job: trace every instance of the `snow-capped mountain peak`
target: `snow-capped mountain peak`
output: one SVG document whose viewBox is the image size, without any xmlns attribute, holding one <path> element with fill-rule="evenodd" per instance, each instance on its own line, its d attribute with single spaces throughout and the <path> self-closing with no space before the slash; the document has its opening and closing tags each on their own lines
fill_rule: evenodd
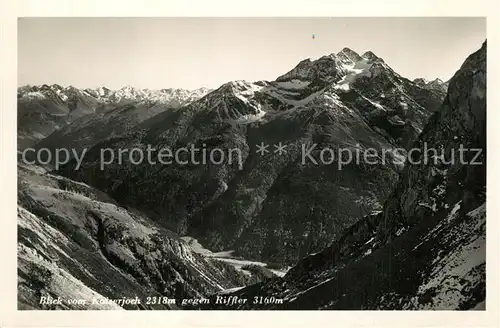
<svg viewBox="0 0 500 328">
<path fill-rule="evenodd" d="M 413 80 L 414 83 L 423 88 L 430 89 L 438 89 L 446 91 L 446 90 L 448 86 L 448 82 L 445 82 L 438 78 L 433 79 L 435 80 L 430 81 L 424 78 L 417 78 Z"/>
<path fill-rule="evenodd" d="M 350 63 L 348 62 L 354 63 L 359 61 L 362 59 L 360 55 L 359 57 L 359 54 L 349 48 L 345 47 L 338 53 L 337 52 L 337 57 L 343 62 L 345 62 Z"/>
<path fill-rule="evenodd" d="M 323 81 L 323 83 L 337 83 L 349 75 L 353 75 L 353 69 L 360 69 L 361 65 L 363 70 L 368 69 L 367 65 L 374 65 L 374 70 L 377 66 L 380 69 L 390 69 L 381 58 L 376 55 L 371 51 L 366 51 L 361 57 L 357 52 L 345 46 L 340 52 L 323 56 L 315 60 L 305 59 L 299 62 L 297 66 L 287 73 L 277 78 L 277 81 L 290 81 L 294 79 L 304 81 Z"/>
<path fill-rule="evenodd" d="M 429 86 L 440 86 L 444 84 L 445 82 L 438 78 L 437 78 L 433 80 L 428 83 Z"/>
<path fill-rule="evenodd" d="M 422 86 L 427 84 L 430 82 L 427 79 L 423 78 L 416 78 L 412 81 L 418 85 Z"/>
</svg>

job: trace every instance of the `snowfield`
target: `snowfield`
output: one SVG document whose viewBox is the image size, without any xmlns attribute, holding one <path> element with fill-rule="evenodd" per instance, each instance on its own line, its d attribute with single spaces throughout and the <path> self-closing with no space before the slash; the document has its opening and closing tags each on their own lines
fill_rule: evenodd
<svg viewBox="0 0 500 328">
<path fill-rule="evenodd" d="M 443 238 L 448 242 L 456 246 L 453 252 L 449 253 L 442 257 L 437 257 L 433 263 L 432 270 L 425 283 L 420 286 L 416 298 L 431 291 L 433 296 L 429 302 L 423 305 L 419 305 L 419 309 L 432 309 L 436 310 L 453 308 L 467 299 L 470 287 L 477 285 L 482 278 L 485 271 L 486 245 L 486 203 L 480 206 L 467 214 L 467 220 L 446 232 Z M 460 205 L 456 204 L 444 224 L 450 224 L 453 219 L 457 214 Z M 429 234 L 437 234 L 443 227 L 440 225 Z"/>
</svg>

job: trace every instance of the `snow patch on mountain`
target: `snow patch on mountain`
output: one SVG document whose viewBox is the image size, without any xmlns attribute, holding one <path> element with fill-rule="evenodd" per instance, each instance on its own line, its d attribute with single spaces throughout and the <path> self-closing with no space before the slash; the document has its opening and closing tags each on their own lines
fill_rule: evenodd
<svg viewBox="0 0 500 328">
<path fill-rule="evenodd" d="M 455 227 L 446 231 L 442 238 L 452 245 L 456 246 L 453 251 L 442 257 L 438 256 L 432 264 L 431 272 L 426 279 L 423 284 L 419 287 L 417 295 L 405 307 L 410 308 L 418 304 L 419 309 L 449 309 L 467 300 L 471 291 L 469 289 L 478 284 L 484 274 L 485 266 L 486 238 L 485 234 L 486 222 L 486 203 L 483 204 L 466 215 L 467 219 L 463 221 Z M 456 215 L 460 206 L 455 206 L 448 218 L 444 223 L 446 226 Z M 431 299 L 424 303 L 416 301 L 427 295 L 431 295 Z M 432 233 L 437 233 L 434 229 Z"/>
<path fill-rule="evenodd" d="M 357 78 L 364 76 L 371 77 L 370 69 L 372 65 L 368 59 L 362 59 L 350 65 L 344 65 L 344 68 L 347 73 L 334 87 L 336 89 L 346 91 L 350 90 L 351 84 L 355 82 Z"/>
<path fill-rule="evenodd" d="M 22 95 L 22 98 L 25 99 L 44 99 L 46 98 L 44 94 L 39 91 L 30 91 L 32 92 L 27 92 Z"/>
</svg>

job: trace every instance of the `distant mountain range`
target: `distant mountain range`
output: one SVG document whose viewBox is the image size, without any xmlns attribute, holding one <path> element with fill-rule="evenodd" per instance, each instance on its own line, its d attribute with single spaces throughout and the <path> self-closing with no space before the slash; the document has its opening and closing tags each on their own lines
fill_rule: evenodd
<svg viewBox="0 0 500 328">
<path fill-rule="evenodd" d="M 129 86 L 125 86 L 117 90 L 112 90 L 105 87 L 101 87 L 94 89 L 87 88 L 83 89 L 79 89 L 71 86 L 65 87 L 56 84 L 50 85 L 31 86 L 29 85 L 18 87 L 18 100 L 50 99 L 57 103 L 58 101 L 63 103 L 67 102 L 71 102 L 71 99 L 89 97 L 93 98 L 100 104 L 114 104 L 122 102 L 155 102 L 164 104 L 173 107 L 180 107 L 186 105 L 195 100 L 200 98 L 212 90 L 205 88 L 201 88 L 193 90 L 179 89 L 170 88 L 170 89 L 151 90 L 146 88 L 140 89 Z"/>
<path fill-rule="evenodd" d="M 103 87 L 95 89 L 79 89 L 71 86 L 65 87 L 55 84 L 54 85 L 24 86 L 18 88 L 18 135 L 18 148 L 22 149 L 31 146 L 60 128 L 83 116 L 102 113 L 119 106 L 124 106 L 128 104 L 135 104 L 144 108 L 143 112 L 155 105 L 165 108 L 178 108 L 184 106 L 208 93 L 210 89 L 202 88 L 194 90 L 176 89 L 164 89 L 160 90 L 138 89 L 127 86 L 117 90 L 113 90 Z M 158 113 L 158 110 L 147 113 L 140 113 L 140 116 L 148 117 Z"/>
</svg>

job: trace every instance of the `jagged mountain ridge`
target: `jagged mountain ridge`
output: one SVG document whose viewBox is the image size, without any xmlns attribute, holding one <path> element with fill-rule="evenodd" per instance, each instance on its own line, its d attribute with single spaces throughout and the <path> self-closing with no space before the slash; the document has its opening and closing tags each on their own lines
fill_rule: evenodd
<svg viewBox="0 0 500 328">
<path fill-rule="evenodd" d="M 133 88 L 129 86 L 116 90 L 112 90 L 102 87 L 95 89 L 79 89 L 72 86 L 64 87 L 57 84 L 35 86 L 26 85 L 18 88 L 18 149 L 23 149 L 31 146 L 63 127 L 80 118 L 96 114 L 104 114 L 118 107 L 123 107 L 127 105 L 141 107 L 145 115 L 151 116 L 159 112 L 153 111 L 147 115 L 147 110 L 152 107 L 173 108 L 179 108 L 203 96 L 211 90 L 204 88 L 194 90 L 176 89 L 168 89 L 154 90 Z"/>
<path fill-rule="evenodd" d="M 139 208 L 165 226 L 180 233 L 197 236 L 210 248 L 216 250 L 235 249 L 238 254 L 253 259 L 292 264 L 300 258 L 323 248 L 358 218 L 380 208 L 391 189 L 402 166 L 391 163 L 384 165 L 350 165 L 339 172 L 336 161 L 326 164 L 301 163 L 301 145 L 317 144 L 319 148 L 311 153 L 317 158 L 321 148 L 375 149 L 380 152 L 384 149 L 392 150 L 388 158 L 404 159 L 406 146 L 416 137 L 431 114 L 441 103 L 445 93 L 423 88 L 394 72 L 383 60 L 372 53 L 366 53 L 363 57 L 345 49 L 339 53 L 323 57 L 315 61 L 305 61 L 275 81 L 232 81 L 178 110 L 163 112 L 135 126 L 133 131 L 97 143 L 87 154 L 80 170 L 75 171 L 73 161 L 59 172 L 73 179 L 86 182 L 108 193 L 121 203 Z M 168 165 L 109 165 L 102 171 L 98 168 L 101 149 L 137 147 L 144 151 L 148 144 L 157 149 L 166 147 L 172 149 L 192 145 L 199 147 L 241 150 L 242 163 L 203 166 L 176 164 Z M 272 145 L 281 142 L 288 146 L 284 157 L 271 152 L 264 157 L 256 156 L 256 146 L 262 142 Z"/>
<path fill-rule="evenodd" d="M 76 96 L 81 96 L 90 97 L 101 103 L 107 104 L 118 103 L 122 101 L 142 102 L 143 101 L 166 104 L 171 107 L 180 107 L 202 97 L 211 91 L 209 88 L 201 88 L 193 90 L 174 88 L 154 90 L 145 88 L 137 88 L 130 86 L 125 86 L 119 89 L 114 90 L 104 87 L 79 89 L 72 86 L 63 87 L 57 84 L 51 85 L 37 85 L 33 86 L 29 85 L 22 86 L 18 88 L 18 99 L 24 100 L 37 99 L 56 99 L 62 102 L 68 101 Z"/>
<path fill-rule="evenodd" d="M 430 81 L 424 78 L 417 78 L 413 80 L 413 82 L 423 87 L 428 88 L 434 88 L 447 89 L 449 85 L 449 80 L 445 82 L 442 80 L 438 78 L 434 79 L 435 80 Z"/>
<path fill-rule="evenodd" d="M 445 160 L 416 163 L 405 167 L 395 188 L 385 203 L 381 212 L 367 216 L 344 231 L 343 235 L 323 251 L 303 259 L 281 279 L 272 279 L 238 291 L 232 295 L 251 299 L 255 296 L 281 298 L 286 301 L 282 304 L 255 306 L 251 308 L 270 309 L 407 309 L 461 310 L 485 308 L 486 278 L 485 274 L 486 228 L 486 41 L 478 51 L 470 55 L 450 81 L 447 95 L 440 110 L 435 113 L 414 145 L 415 149 L 424 149 L 424 145 L 444 149 Z M 473 154 L 466 155 L 467 164 L 457 161 L 450 162 L 453 150 L 459 149 L 461 145 L 466 149 L 482 149 L 481 155 L 476 160 L 481 165 L 470 165 Z"/>
</svg>

